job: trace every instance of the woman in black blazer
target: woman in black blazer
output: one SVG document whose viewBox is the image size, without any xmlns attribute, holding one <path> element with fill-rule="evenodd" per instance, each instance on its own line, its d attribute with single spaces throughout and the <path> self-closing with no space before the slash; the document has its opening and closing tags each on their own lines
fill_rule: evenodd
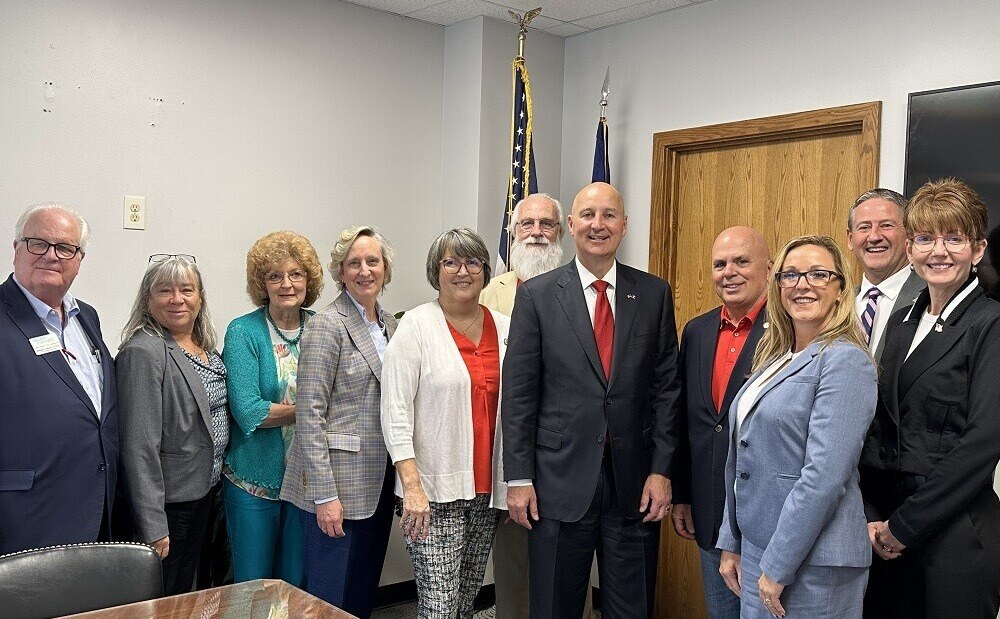
<svg viewBox="0 0 1000 619">
<path fill-rule="evenodd" d="M 1000 304 L 987 298 L 975 275 L 975 265 L 982 259 L 986 245 L 987 209 L 979 195 L 964 183 L 950 179 L 925 184 L 914 195 L 904 217 L 908 237 L 907 250 L 913 269 L 929 284 L 912 305 L 891 316 L 881 370 L 877 412 L 864 447 L 861 463 L 861 486 L 866 505 L 869 535 L 878 558 L 873 561 L 865 604 L 865 617 L 951 617 L 995 619 L 1000 605 L 1000 503 L 991 483 L 1000 452 Z"/>
</svg>

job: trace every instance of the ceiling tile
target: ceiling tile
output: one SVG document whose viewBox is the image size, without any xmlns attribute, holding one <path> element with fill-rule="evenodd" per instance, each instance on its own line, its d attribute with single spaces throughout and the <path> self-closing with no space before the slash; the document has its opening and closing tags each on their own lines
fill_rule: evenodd
<svg viewBox="0 0 1000 619">
<path fill-rule="evenodd" d="M 641 3 L 600 14 L 575 20 L 572 23 L 591 29 L 601 28 L 633 21 L 695 3 L 690 0 L 653 0 Z"/>
<path fill-rule="evenodd" d="M 349 0 L 351 3 L 401 15 L 407 15 L 417 10 L 420 10 L 440 3 L 445 0 Z"/>
<path fill-rule="evenodd" d="M 449 0 L 420 10 L 408 12 L 406 15 L 413 18 L 440 24 L 447 26 L 475 17 L 484 15 L 487 10 L 494 11 L 496 7 L 489 6 L 480 0 Z"/>
<path fill-rule="evenodd" d="M 556 36 L 567 37 L 588 32 L 589 30 L 574 24 L 566 23 L 545 30 L 545 32 Z"/>
</svg>

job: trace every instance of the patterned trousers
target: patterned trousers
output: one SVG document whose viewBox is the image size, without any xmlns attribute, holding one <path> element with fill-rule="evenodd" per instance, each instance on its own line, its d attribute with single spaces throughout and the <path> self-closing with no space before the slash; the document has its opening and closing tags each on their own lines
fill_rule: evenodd
<svg viewBox="0 0 1000 619">
<path fill-rule="evenodd" d="M 430 531 L 428 537 L 421 541 L 405 540 L 413 567 L 418 594 L 418 619 L 471 619 L 473 615 L 473 603 L 482 583 L 500 511 L 489 507 L 489 495 L 481 494 L 471 500 L 459 500 L 447 503 L 430 503 Z"/>
</svg>

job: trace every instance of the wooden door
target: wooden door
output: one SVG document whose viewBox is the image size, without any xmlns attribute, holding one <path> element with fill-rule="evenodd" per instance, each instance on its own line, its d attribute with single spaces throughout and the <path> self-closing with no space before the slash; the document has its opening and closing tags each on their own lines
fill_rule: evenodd
<svg viewBox="0 0 1000 619">
<path fill-rule="evenodd" d="M 670 281 L 674 289 L 678 330 L 690 319 L 719 305 L 709 271 L 711 248 L 715 238 L 723 229 L 735 225 L 749 225 L 761 231 L 774 253 L 792 237 L 805 234 L 822 234 L 835 238 L 845 249 L 848 210 L 857 196 L 878 184 L 880 102 L 868 103 L 655 134 L 654 142 L 650 229 L 649 271 Z M 661 535 L 656 607 L 656 617 L 707 617 L 703 598 L 697 545 L 677 536 L 670 523 L 665 521 Z"/>
</svg>

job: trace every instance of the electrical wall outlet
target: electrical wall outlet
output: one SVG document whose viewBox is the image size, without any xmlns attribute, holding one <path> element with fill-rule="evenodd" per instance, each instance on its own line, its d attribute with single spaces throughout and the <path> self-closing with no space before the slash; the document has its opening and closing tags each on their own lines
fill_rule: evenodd
<svg viewBox="0 0 1000 619">
<path fill-rule="evenodd" d="M 123 228 L 127 229 L 144 230 L 146 226 L 146 217 L 145 198 L 134 196 L 124 196 L 123 216 L 124 220 Z"/>
</svg>

